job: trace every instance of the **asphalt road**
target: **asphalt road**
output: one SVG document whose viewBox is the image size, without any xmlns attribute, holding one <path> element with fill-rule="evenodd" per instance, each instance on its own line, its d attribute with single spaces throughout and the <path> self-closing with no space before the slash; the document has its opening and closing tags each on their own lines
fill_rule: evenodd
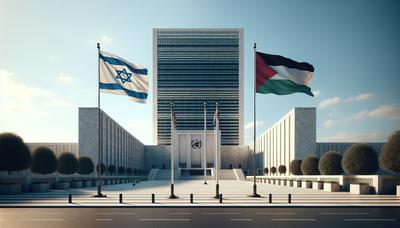
<svg viewBox="0 0 400 228">
<path fill-rule="evenodd" d="M 106 208 L 0 208 L 0 228 L 28 227 L 33 228 L 47 228 L 112 227 L 205 227 L 275 227 L 308 227 L 333 227 L 338 228 L 353 227 L 375 227 L 400 227 L 400 207 L 367 208 L 363 207 L 337 207 L 333 208 L 319 207 L 255 208 L 240 207 L 236 208 L 218 207 L 181 207 L 177 208 L 163 207 L 127 208 Z"/>
</svg>

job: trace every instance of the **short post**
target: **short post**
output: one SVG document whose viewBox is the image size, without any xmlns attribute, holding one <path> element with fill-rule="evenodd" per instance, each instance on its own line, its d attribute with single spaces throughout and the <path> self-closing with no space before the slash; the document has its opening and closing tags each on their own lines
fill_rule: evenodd
<svg viewBox="0 0 400 228">
<path fill-rule="evenodd" d="M 155 203 L 155 195 L 156 194 L 152 193 L 152 203 Z"/>
<path fill-rule="evenodd" d="M 219 203 L 223 203 L 223 195 L 221 194 L 219 194 Z"/>
<path fill-rule="evenodd" d="M 72 194 L 68 194 L 68 203 L 72 203 Z"/>
<path fill-rule="evenodd" d="M 288 203 L 290 204 L 292 200 L 292 197 L 290 193 L 288 195 Z"/>
<path fill-rule="evenodd" d="M 193 203 L 193 194 L 191 192 L 190 197 L 190 203 Z"/>
<path fill-rule="evenodd" d="M 121 203 L 123 203 L 123 198 L 121 197 L 123 197 L 121 193 L 119 195 L 119 203 L 123 204 Z"/>
<path fill-rule="evenodd" d="M 270 192 L 269 197 L 269 203 L 272 203 L 272 194 Z"/>
</svg>

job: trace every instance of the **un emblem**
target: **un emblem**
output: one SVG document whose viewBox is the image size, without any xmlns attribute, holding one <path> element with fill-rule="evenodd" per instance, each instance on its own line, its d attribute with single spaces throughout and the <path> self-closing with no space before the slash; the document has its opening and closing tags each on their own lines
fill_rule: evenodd
<svg viewBox="0 0 400 228">
<path fill-rule="evenodd" d="M 202 141 L 198 139 L 194 139 L 191 141 L 191 145 L 193 149 L 200 149 L 202 146 Z"/>
</svg>

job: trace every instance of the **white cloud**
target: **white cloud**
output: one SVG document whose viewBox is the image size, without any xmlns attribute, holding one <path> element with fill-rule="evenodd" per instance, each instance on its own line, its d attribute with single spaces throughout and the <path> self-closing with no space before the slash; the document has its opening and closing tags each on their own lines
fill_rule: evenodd
<svg viewBox="0 0 400 228">
<path fill-rule="evenodd" d="M 52 108 L 56 107 L 61 108 L 71 107 L 74 106 L 70 102 L 54 92 L 41 88 L 25 84 L 13 73 L 2 69 L 0 69 L 0 92 L 1 118 L 8 121 L 19 121 L 20 115 L 33 117 L 31 116 L 41 117 L 49 115 L 48 108 Z"/>
<path fill-rule="evenodd" d="M 375 97 L 375 94 L 371 93 L 363 93 L 365 94 L 360 94 L 356 96 L 347 98 L 345 101 L 348 103 L 355 102 L 357 102 L 369 100 Z"/>
<path fill-rule="evenodd" d="M 331 136 L 324 137 L 318 140 L 321 142 L 383 142 L 387 139 L 387 135 L 381 132 L 371 132 L 363 133 L 345 132 L 343 131 Z"/>
<path fill-rule="evenodd" d="M 247 130 L 253 129 L 254 122 L 252 121 L 248 123 L 244 126 L 244 129 Z M 261 127 L 265 126 L 265 122 L 263 121 L 256 121 L 257 129 L 261 128 Z"/>
<path fill-rule="evenodd" d="M 337 105 L 341 103 L 342 101 L 343 100 L 339 97 L 334 97 L 332 98 L 326 99 L 321 101 L 320 103 L 319 101 L 318 107 L 320 108 L 324 108 Z"/>
<path fill-rule="evenodd" d="M 369 100 L 375 97 L 375 94 L 371 93 L 364 93 L 362 94 L 361 94 L 343 99 L 339 97 L 335 97 L 326 99 L 319 102 L 318 107 L 321 108 L 325 108 L 329 107 L 336 106 L 342 103 L 348 103 L 359 102 Z"/>
<path fill-rule="evenodd" d="M 378 118 L 391 118 L 396 119 L 400 118 L 400 107 L 392 105 L 386 104 L 388 105 L 383 105 L 369 112 L 368 115 L 369 117 Z"/>
<path fill-rule="evenodd" d="M 60 73 L 57 78 L 58 81 L 63 84 L 72 84 L 70 83 L 74 82 L 74 78 L 70 76 L 63 73 Z"/>
<path fill-rule="evenodd" d="M 317 97 L 321 95 L 321 91 L 319 90 L 315 90 L 311 92 L 313 93 L 315 97 Z"/>
<path fill-rule="evenodd" d="M 100 38 L 100 43 L 109 44 L 110 44 L 114 41 L 113 40 L 110 36 L 104 35 Z"/>
<path fill-rule="evenodd" d="M 340 123 L 345 123 L 352 122 L 358 120 L 360 120 L 364 118 L 368 115 L 368 112 L 364 110 L 351 116 L 350 117 L 333 120 L 334 119 L 328 119 L 328 120 L 324 122 L 324 127 L 327 128 L 328 128 Z"/>
<path fill-rule="evenodd" d="M 400 117 L 400 107 L 394 105 L 386 104 L 374 109 L 370 111 L 366 110 L 359 112 L 349 117 L 336 119 L 329 119 L 324 122 L 323 127 L 328 128 L 338 124 L 348 123 L 366 118 L 384 118 L 399 119 Z"/>
</svg>

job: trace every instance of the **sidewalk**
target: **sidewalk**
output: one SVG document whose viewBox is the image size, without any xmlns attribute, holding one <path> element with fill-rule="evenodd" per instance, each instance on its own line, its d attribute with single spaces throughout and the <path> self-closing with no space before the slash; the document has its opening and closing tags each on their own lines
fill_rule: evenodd
<svg viewBox="0 0 400 228">
<path fill-rule="evenodd" d="M 65 206 L 72 207 L 80 206 L 85 207 L 146 207 L 151 206 L 160 207 L 215 207 L 219 207 L 223 206 L 230 207 L 252 206 L 257 207 L 317 206 L 400 206 L 400 197 L 393 195 L 353 195 L 347 192 L 325 192 L 321 190 L 317 190 L 258 183 L 258 193 L 262 196 L 259 198 L 248 197 L 252 192 L 253 183 L 246 181 L 220 181 L 220 192 L 223 196 L 222 204 L 218 199 L 214 199 L 215 193 L 215 181 L 208 181 L 208 185 L 204 185 L 203 181 L 196 180 L 192 181 L 177 181 L 175 184 L 175 194 L 179 196 L 179 199 L 168 199 L 170 192 L 170 181 L 146 181 L 134 186 L 131 184 L 109 185 L 103 187 L 103 194 L 107 194 L 107 198 L 97 198 L 91 197 L 97 193 L 97 187 L 65 190 L 54 190 L 44 193 L 27 193 L 19 195 L 0 196 L 0 207 L 44 207 L 48 206 L 61 207 Z M 72 204 L 68 203 L 68 194 L 72 194 Z M 119 194 L 122 194 L 123 204 L 119 203 Z M 155 203 L 152 203 L 151 195 L 155 193 Z M 193 194 L 193 203 L 190 203 L 190 194 Z M 272 194 L 272 203 L 269 203 L 269 194 Z M 289 204 L 288 197 L 291 193 L 291 201 Z"/>
</svg>

